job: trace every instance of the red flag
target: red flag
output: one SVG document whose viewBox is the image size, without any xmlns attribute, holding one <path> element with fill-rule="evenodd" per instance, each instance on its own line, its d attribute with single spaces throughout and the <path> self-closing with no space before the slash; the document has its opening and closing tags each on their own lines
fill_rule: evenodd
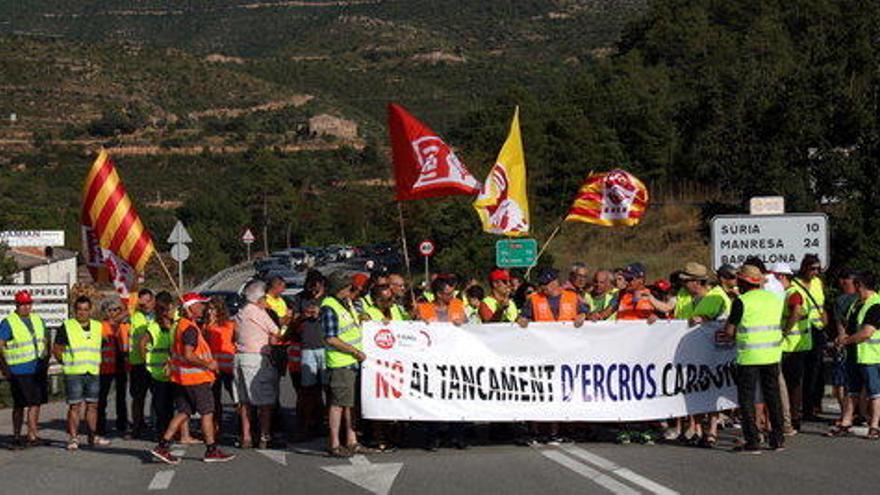
<svg viewBox="0 0 880 495">
<path fill-rule="evenodd" d="M 458 194 L 475 195 L 479 193 L 481 185 L 464 166 L 452 150 L 435 132 L 416 119 L 402 107 L 393 103 L 388 104 L 388 124 L 392 149 L 397 195 L 396 200 L 419 199 Z"/>
</svg>

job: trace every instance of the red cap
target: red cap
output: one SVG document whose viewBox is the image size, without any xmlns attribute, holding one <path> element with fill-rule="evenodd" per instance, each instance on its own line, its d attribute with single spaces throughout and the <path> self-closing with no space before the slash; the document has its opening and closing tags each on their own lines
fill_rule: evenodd
<svg viewBox="0 0 880 495">
<path fill-rule="evenodd" d="M 364 288 L 369 280 L 369 276 L 363 273 L 357 273 L 352 276 L 351 283 L 353 287 L 360 290 Z"/>
<path fill-rule="evenodd" d="M 671 290 L 671 283 L 668 281 L 664 279 L 657 279 L 653 284 L 654 287 L 659 290 L 663 292 L 667 292 Z"/>
<path fill-rule="evenodd" d="M 16 293 L 14 297 L 15 303 L 20 305 L 25 304 L 32 304 L 33 300 L 30 294 L 27 290 L 21 290 Z"/>
<path fill-rule="evenodd" d="M 510 274 L 507 270 L 501 269 L 496 269 L 489 273 L 489 281 L 492 282 L 504 280 L 502 281 L 508 281 L 511 279 Z"/>
<path fill-rule="evenodd" d="M 183 295 L 181 299 L 183 308 L 188 308 L 193 305 L 197 303 L 206 303 L 210 302 L 210 299 L 200 294 L 196 293 L 188 293 Z"/>
</svg>

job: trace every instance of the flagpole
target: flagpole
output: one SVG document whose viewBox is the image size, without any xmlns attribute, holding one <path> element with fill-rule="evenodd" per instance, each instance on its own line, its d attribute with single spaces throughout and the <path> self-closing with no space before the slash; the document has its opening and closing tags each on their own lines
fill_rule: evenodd
<svg viewBox="0 0 880 495">
<path fill-rule="evenodd" d="M 524 278 L 528 279 L 531 271 L 537 264 L 543 254 L 546 250 L 551 241 L 556 237 L 561 230 L 561 228 L 566 219 L 567 215 L 564 215 L 556 225 L 554 229 L 551 233 L 547 239 L 542 245 L 536 257 L 535 261 L 535 265 L 528 268 Z"/>
<path fill-rule="evenodd" d="M 413 281 L 408 250 L 407 240 L 404 219 L 403 210 L 401 201 L 396 201 L 397 203 L 399 222 L 401 233 L 401 237 L 404 260 L 406 267 L 407 278 L 409 282 L 409 290 L 412 304 L 415 304 L 415 299 L 414 290 L 412 285 Z"/>
<path fill-rule="evenodd" d="M 182 298 L 182 294 L 180 288 L 174 280 L 174 278 L 171 274 L 164 261 L 160 253 L 156 252 L 155 256 L 158 260 L 163 270 L 171 284 L 175 292 L 179 298 Z"/>
</svg>

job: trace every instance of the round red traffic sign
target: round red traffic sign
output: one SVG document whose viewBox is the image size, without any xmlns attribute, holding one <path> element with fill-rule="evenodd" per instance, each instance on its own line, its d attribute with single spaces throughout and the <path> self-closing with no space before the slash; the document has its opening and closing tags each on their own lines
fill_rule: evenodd
<svg viewBox="0 0 880 495">
<path fill-rule="evenodd" d="M 435 246 L 433 242 L 429 240 L 423 240 L 419 245 L 419 251 L 422 256 L 429 257 L 433 255 L 435 250 Z"/>
</svg>

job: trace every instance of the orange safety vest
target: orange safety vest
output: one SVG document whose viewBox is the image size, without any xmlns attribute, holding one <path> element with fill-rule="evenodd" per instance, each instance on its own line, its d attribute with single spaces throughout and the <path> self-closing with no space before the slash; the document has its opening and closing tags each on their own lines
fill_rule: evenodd
<svg viewBox="0 0 880 495">
<path fill-rule="evenodd" d="M 210 348 L 197 325 L 187 318 L 180 318 L 177 324 L 169 362 L 170 366 L 170 378 L 172 382 L 184 386 L 191 386 L 208 383 L 212 383 L 215 379 L 214 373 L 204 368 L 191 365 L 184 357 L 184 351 L 185 345 L 183 339 L 184 333 L 190 328 L 196 328 L 198 338 L 196 347 L 194 351 L 195 356 L 208 361 L 213 359 Z"/>
<path fill-rule="evenodd" d="M 533 293 L 529 300 L 532 307 L 532 315 L 533 321 L 540 322 L 565 321 L 574 321 L 578 313 L 578 296 L 575 292 L 564 289 L 560 297 L 558 312 L 558 317 L 554 317 L 552 310 L 547 297 L 540 293 Z"/>
<path fill-rule="evenodd" d="M 447 309 L 448 321 L 460 320 L 467 320 L 463 302 L 457 298 L 452 298 Z M 426 321 L 433 322 L 439 321 L 434 303 L 428 302 L 418 304 L 418 310 L 419 318 Z"/>
<path fill-rule="evenodd" d="M 224 324 L 207 326 L 206 329 L 206 339 L 211 352 L 218 365 L 220 373 L 233 374 L 233 365 L 236 348 L 233 339 L 235 324 L 233 320 L 227 320 Z"/>
<path fill-rule="evenodd" d="M 129 331 L 130 325 L 127 323 L 120 323 L 115 331 L 109 321 L 102 321 L 102 340 L 101 355 L 100 374 L 108 375 L 118 373 L 117 362 L 119 352 L 126 353 L 129 351 Z"/>
<path fill-rule="evenodd" d="M 617 320 L 635 320 L 648 319 L 654 312 L 654 307 L 647 297 L 642 297 L 635 303 L 632 292 L 626 292 L 621 294 L 619 301 L 617 316 Z"/>
</svg>

